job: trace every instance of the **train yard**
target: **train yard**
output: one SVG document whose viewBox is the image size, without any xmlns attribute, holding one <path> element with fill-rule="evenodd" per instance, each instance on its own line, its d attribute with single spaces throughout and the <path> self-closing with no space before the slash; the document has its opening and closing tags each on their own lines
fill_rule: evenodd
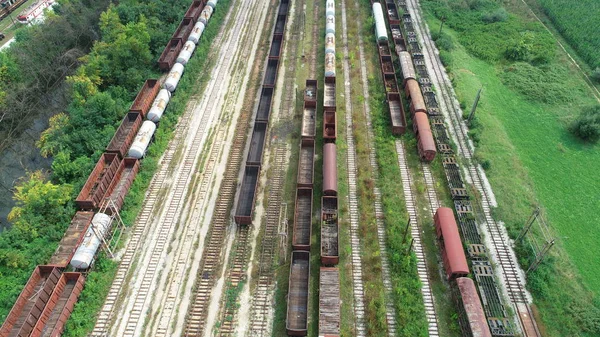
<svg viewBox="0 0 600 337">
<path fill-rule="evenodd" d="M 367 44 L 377 51 L 390 129 L 395 136 L 395 148 L 404 198 L 429 337 L 443 335 L 430 276 L 441 271 L 445 289 L 451 294 L 463 336 L 541 336 L 532 314 L 524 280 L 502 224 L 492 218 L 490 211 L 496 204 L 483 170 L 471 161 L 474 152 L 449 82 L 428 31 L 420 17 L 418 0 L 371 1 L 374 41 L 349 35 L 347 6 L 364 6 L 358 2 L 326 0 L 314 7 L 312 26 L 300 33 L 306 1 L 273 0 L 269 1 L 233 0 L 228 8 L 217 0 L 193 0 L 157 63 L 158 68 L 168 73 L 159 79 L 148 78 L 76 199 L 78 211 L 50 262 L 36 268 L 0 331 L 0 336 L 60 336 L 99 250 L 105 249 L 119 261 L 118 271 L 90 336 L 272 336 L 280 325 L 289 336 L 341 336 L 343 292 L 351 293 L 351 335 L 369 337 L 367 291 L 365 248 L 364 228 L 374 233 L 378 270 L 374 281 L 383 286 L 385 319 L 381 334 L 397 336 L 399 327 L 386 233 L 384 202 L 379 184 L 380 170 L 370 103 Z M 141 212 L 126 233 L 123 248 L 113 251 L 111 232 L 121 235 L 122 223 L 119 212 L 169 102 L 208 24 L 222 26 L 208 57 L 214 63 L 200 74 L 208 78 L 207 85 L 190 98 L 146 193 Z M 285 322 L 274 322 L 275 290 L 285 292 Z M 425 252 L 423 231 L 434 230 L 438 252 Z M 361 145 L 356 142 L 357 114 L 364 118 L 366 131 Z M 415 177 L 423 176 L 425 205 L 416 196 Z M 448 186 L 453 204 L 444 206 L 437 189 Z M 305 34 L 310 34 L 313 47 L 300 56 L 299 46 Z M 419 173 L 408 164 L 407 150 L 419 154 Z M 361 213 L 366 207 L 374 209 L 373 224 L 362 223 Z M 360 166 L 358 145 L 366 146 L 369 166 Z M 445 177 L 436 176 L 430 164 L 435 160 L 441 162 Z M 285 182 L 292 162 L 297 164 L 294 184 Z M 359 175 L 367 170 L 372 178 L 372 185 L 359 184 Z M 222 22 L 209 21 L 216 11 L 228 11 Z M 415 135 L 415 149 L 408 148 L 404 132 Z M 309 65 L 305 79 L 300 83 L 298 64 Z M 359 197 L 366 187 L 374 197 L 367 204 Z M 426 266 L 431 258 L 439 258 L 439 270 Z M 283 273 L 288 281 L 286 290 L 275 280 Z M 338 184 L 347 184 L 347 195 L 341 194 Z M 350 247 L 340 245 L 346 232 Z M 358 69 L 352 60 L 356 44 Z M 340 228 L 344 220 L 350 225 L 347 231 Z M 354 23 L 362 32 L 364 21 Z M 479 193 L 471 196 L 469 184 Z M 277 250 L 281 236 L 285 247 Z M 350 286 L 341 281 L 348 276 Z"/>
</svg>

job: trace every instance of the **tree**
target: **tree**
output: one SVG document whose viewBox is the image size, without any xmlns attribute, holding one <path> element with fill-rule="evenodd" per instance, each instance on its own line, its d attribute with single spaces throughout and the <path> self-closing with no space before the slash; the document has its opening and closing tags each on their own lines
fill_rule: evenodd
<svg viewBox="0 0 600 337">
<path fill-rule="evenodd" d="M 600 139 L 600 104 L 595 106 L 589 107 L 584 109 L 579 117 L 572 123 L 570 127 L 570 131 L 576 136 L 585 141 L 594 143 Z"/>
</svg>

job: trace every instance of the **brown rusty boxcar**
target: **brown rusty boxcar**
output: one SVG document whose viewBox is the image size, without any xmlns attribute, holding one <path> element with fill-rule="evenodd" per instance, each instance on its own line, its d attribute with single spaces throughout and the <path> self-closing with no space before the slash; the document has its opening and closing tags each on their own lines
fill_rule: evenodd
<svg viewBox="0 0 600 337">
<path fill-rule="evenodd" d="M 325 336 L 336 337 L 340 335 L 340 317 L 341 313 L 340 286 L 340 278 L 338 268 L 326 267 L 320 267 L 319 288 L 319 336 Z"/>
<path fill-rule="evenodd" d="M 58 268 L 51 266 L 37 266 L 35 269 L 8 315 L 0 331 L 0 336 L 28 336 L 33 330 L 35 325 L 39 320 L 44 309 L 61 274 Z"/>
<path fill-rule="evenodd" d="M 130 112 L 138 112 L 144 117 L 149 110 L 160 89 L 160 83 L 155 79 L 147 79 L 135 99 L 130 108 Z"/>
<path fill-rule="evenodd" d="M 423 112 L 416 112 L 414 115 L 413 127 L 417 141 L 418 152 L 421 159 L 424 161 L 430 162 L 435 158 L 437 151 L 429 122 L 427 115 Z"/>
<path fill-rule="evenodd" d="M 79 295 L 82 290 L 85 279 L 82 273 L 70 272 L 62 274 L 55 287 L 42 314 L 40 319 L 35 326 L 30 337 L 59 337 L 62 333 L 65 324 L 71 313 Z"/>
<path fill-rule="evenodd" d="M 94 216 L 94 212 L 77 211 L 58 246 L 57 249 L 50 260 L 49 265 L 61 268 L 66 268 L 77 248 L 83 239 L 88 228 Z"/>
<path fill-rule="evenodd" d="M 456 284 L 458 292 L 458 296 L 459 310 L 458 309 L 459 322 L 464 336 L 479 337 L 492 337 L 483 308 L 474 283 L 472 279 L 464 277 L 460 277 L 456 279 Z"/>
<path fill-rule="evenodd" d="M 315 152 L 314 141 L 313 139 L 303 139 L 301 142 L 300 148 L 298 168 L 297 187 L 313 188 L 314 166 L 314 156 Z"/>
<path fill-rule="evenodd" d="M 257 185 L 260 168 L 259 166 L 246 166 L 238 200 L 235 216 L 235 222 L 239 225 L 249 225 L 252 223 L 252 219 L 254 208 Z"/>
<path fill-rule="evenodd" d="M 335 76 L 329 76 L 325 77 L 324 86 L 324 110 L 328 111 L 332 110 L 335 111 L 336 107 L 336 89 L 335 91 L 336 80 Z"/>
<path fill-rule="evenodd" d="M 405 92 L 407 97 L 410 101 L 410 107 L 411 115 L 413 115 L 417 112 L 427 112 L 427 111 L 423 96 L 420 89 L 419 85 L 417 81 L 413 79 L 406 80 L 405 88 Z"/>
<path fill-rule="evenodd" d="M 464 251 L 460 236 L 458 231 L 458 227 L 452 209 L 445 207 L 441 207 L 436 210 L 434 220 L 437 237 L 441 242 L 440 247 L 442 251 L 442 256 L 448 280 L 451 280 L 460 277 L 465 276 L 469 274 L 469 270 Z"/>
<path fill-rule="evenodd" d="M 323 196 L 321 202 L 321 219 L 321 263 L 324 265 L 336 265 L 339 261 L 339 230 L 338 207 L 338 200 L 336 196 Z"/>
<path fill-rule="evenodd" d="M 106 195 L 105 202 L 112 201 L 117 210 L 120 210 L 124 202 L 126 196 L 133 181 L 139 170 L 139 160 L 135 158 L 124 158 L 119 167 L 112 182 L 107 191 Z M 112 214 L 112 208 L 108 208 L 106 211 L 107 214 Z"/>
<path fill-rule="evenodd" d="M 182 39 L 178 38 L 174 38 L 169 41 L 167 45 L 163 51 L 158 61 L 159 69 L 166 71 L 172 68 L 182 48 L 184 43 Z"/>
<path fill-rule="evenodd" d="M 188 18 L 192 20 L 195 23 L 198 19 L 204 7 L 204 6 L 203 2 L 199 0 L 194 0 L 186 12 L 184 16 L 184 18 Z"/>
<path fill-rule="evenodd" d="M 125 157 L 141 125 L 142 121 L 142 115 L 138 112 L 129 112 L 124 118 L 121 123 L 119 127 L 116 131 L 105 152 L 112 153 L 117 153 L 121 158 Z"/>
<path fill-rule="evenodd" d="M 117 155 L 112 153 L 104 153 L 91 173 L 76 200 L 76 203 L 81 210 L 88 210 L 98 208 L 103 200 L 106 192 L 111 183 L 114 176 L 121 162 Z"/>
<path fill-rule="evenodd" d="M 330 141 L 335 141 L 337 137 L 336 118 L 336 113 L 335 109 L 331 110 L 325 109 L 324 114 L 323 138 Z"/>
<path fill-rule="evenodd" d="M 330 196 L 337 196 L 337 160 L 336 156 L 337 154 L 336 147 L 335 143 L 325 143 L 323 149 L 323 194 Z"/>
<path fill-rule="evenodd" d="M 390 112 L 390 116 L 392 124 L 392 134 L 403 134 L 406 130 L 406 122 L 404 110 L 401 99 L 399 93 L 388 93 L 387 96 Z"/>
<path fill-rule="evenodd" d="M 296 195 L 295 214 L 294 218 L 293 233 L 292 246 L 294 250 L 304 250 L 309 251 L 310 249 L 312 216 L 313 196 L 313 192 L 312 188 L 298 188 Z"/>
<path fill-rule="evenodd" d="M 289 336 L 306 336 L 308 324 L 308 304 L 310 271 L 309 267 L 310 253 L 306 251 L 293 251 L 291 255 L 291 261 L 289 281 L 289 290 L 287 300 L 287 308 L 286 331 Z"/>
<path fill-rule="evenodd" d="M 184 17 L 180 23 L 180 24 L 175 32 L 172 37 L 172 39 L 181 39 L 184 44 L 187 40 L 195 24 L 195 22 L 190 18 L 186 18 Z"/>
</svg>

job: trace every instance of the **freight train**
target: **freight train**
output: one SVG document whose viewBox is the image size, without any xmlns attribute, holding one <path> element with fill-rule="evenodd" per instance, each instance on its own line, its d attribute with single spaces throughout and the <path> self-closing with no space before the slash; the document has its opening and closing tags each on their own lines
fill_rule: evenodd
<svg viewBox="0 0 600 337">
<path fill-rule="evenodd" d="M 139 162 L 145 155 L 159 122 L 180 79 L 185 65 L 191 56 L 217 4 L 217 0 L 209 1 L 194 1 L 187 11 L 179 27 L 163 52 L 158 63 L 159 68 L 165 70 L 171 69 L 162 89 L 159 80 L 150 79 L 145 82 L 127 113 L 75 201 L 78 208 L 57 249 L 47 265 L 37 266 L 0 329 L 0 336 L 60 336 L 85 283 L 85 274 L 92 266 L 100 247 L 108 240 L 114 226 L 116 213 L 121 209 L 126 195 L 139 169 Z M 173 48 L 174 38 L 180 47 L 185 46 L 184 50 Z M 69 266 L 77 272 L 65 272 Z"/>
</svg>

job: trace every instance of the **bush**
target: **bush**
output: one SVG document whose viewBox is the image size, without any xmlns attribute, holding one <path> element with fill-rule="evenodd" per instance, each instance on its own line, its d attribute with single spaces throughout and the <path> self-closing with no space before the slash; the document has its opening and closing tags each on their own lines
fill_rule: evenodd
<svg viewBox="0 0 600 337">
<path fill-rule="evenodd" d="M 574 135 L 583 140 L 589 142 L 597 142 L 600 138 L 600 105 L 590 107 L 583 110 L 581 114 L 571 125 L 569 129 Z"/>
<path fill-rule="evenodd" d="M 444 50 L 440 50 L 439 56 L 441 61 L 446 68 L 448 68 L 452 65 L 453 57 L 452 59 L 452 54 Z"/>
<path fill-rule="evenodd" d="M 556 65 L 550 66 L 546 65 L 537 67 L 527 63 L 519 62 L 505 68 L 503 73 L 499 75 L 504 84 L 522 94 L 529 100 L 550 104 L 567 103 L 572 102 L 574 97 L 582 93 L 574 88 L 571 91 L 565 90 L 564 78 L 568 78 L 568 71 L 562 66 Z"/>
<path fill-rule="evenodd" d="M 484 13 L 482 16 L 482 21 L 489 24 L 492 23 L 499 22 L 503 22 L 507 20 L 509 16 L 507 11 L 502 7 L 499 8 L 491 12 Z"/>
<path fill-rule="evenodd" d="M 591 80 L 597 83 L 600 83 L 600 67 L 597 67 L 590 75 Z"/>
</svg>

